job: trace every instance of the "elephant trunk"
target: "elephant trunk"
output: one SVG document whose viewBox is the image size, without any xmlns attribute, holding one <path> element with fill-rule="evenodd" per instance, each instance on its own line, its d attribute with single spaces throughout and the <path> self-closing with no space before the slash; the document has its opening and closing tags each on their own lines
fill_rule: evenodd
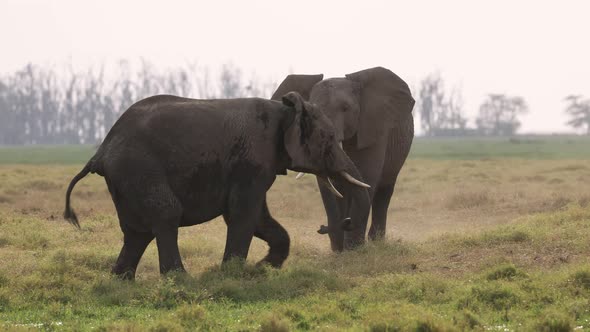
<svg viewBox="0 0 590 332">
<path fill-rule="evenodd" d="M 340 251 L 344 249 L 351 249 L 363 243 L 365 236 L 370 208 L 370 204 L 369 185 L 363 183 L 363 179 L 360 173 L 352 161 L 342 149 L 338 146 L 337 156 L 344 166 L 337 170 L 330 172 L 327 176 L 333 180 L 332 183 L 328 183 L 323 176 L 317 175 L 319 185 L 327 189 L 331 199 L 335 199 L 331 208 L 337 209 L 338 218 L 334 219 L 328 218 L 328 226 L 321 226 L 317 233 L 322 234 L 329 234 L 331 241 L 333 250 Z M 330 184 L 333 184 L 335 188 L 329 188 Z"/>
<path fill-rule="evenodd" d="M 349 198 L 342 203 L 343 216 L 345 217 L 342 224 L 342 229 L 344 230 L 343 249 L 352 249 L 364 243 L 370 207 L 370 199 L 369 192 L 367 188 L 357 186 L 346 181 L 342 181 L 344 185 L 343 191 Z M 359 173 L 352 175 L 356 178 L 361 178 Z"/>
<path fill-rule="evenodd" d="M 370 199 L 367 185 L 359 185 L 359 181 L 363 180 L 361 175 L 350 159 L 349 164 L 346 170 L 339 172 L 336 183 L 344 196 L 342 204 L 343 209 L 341 229 L 348 232 L 363 233 L 366 229 L 366 225 L 370 208 Z M 358 181 L 351 181 L 351 178 Z"/>
</svg>

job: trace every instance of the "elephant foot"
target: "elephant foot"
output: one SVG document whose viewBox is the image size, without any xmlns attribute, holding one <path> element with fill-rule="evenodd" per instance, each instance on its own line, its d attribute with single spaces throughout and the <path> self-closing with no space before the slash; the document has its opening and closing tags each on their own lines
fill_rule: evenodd
<svg viewBox="0 0 590 332">
<path fill-rule="evenodd" d="M 270 257 L 268 256 L 256 263 L 256 266 L 270 266 L 278 269 L 282 267 L 284 260 L 276 257 Z"/>
<path fill-rule="evenodd" d="M 344 237 L 344 250 L 353 250 L 358 248 L 362 246 L 366 243 L 365 234 L 366 233 L 362 230 L 354 230 L 356 231 L 349 232 L 345 232 Z"/>
<path fill-rule="evenodd" d="M 353 239 L 355 240 L 349 239 L 345 239 L 344 244 L 344 250 L 354 250 L 364 245 L 365 244 L 365 240 L 363 239 Z"/>
<path fill-rule="evenodd" d="M 169 269 L 161 270 L 160 274 L 163 276 L 167 275 L 168 274 L 187 274 L 187 272 L 183 266 L 178 267 Z"/>
<path fill-rule="evenodd" d="M 118 271 L 116 267 L 112 269 L 111 272 L 115 277 L 121 280 L 135 281 L 135 270 L 128 270 L 130 269 Z"/>
<path fill-rule="evenodd" d="M 384 241 L 385 239 L 385 232 L 371 232 L 371 230 L 370 229 L 368 236 L 369 240 L 374 241 Z"/>
<path fill-rule="evenodd" d="M 283 246 L 281 247 L 276 247 L 272 248 L 266 256 L 260 261 L 256 264 L 257 266 L 262 265 L 269 265 L 274 268 L 281 268 L 283 264 L 287 258 L 289 253 L 289 246 Z"/>
</svg>

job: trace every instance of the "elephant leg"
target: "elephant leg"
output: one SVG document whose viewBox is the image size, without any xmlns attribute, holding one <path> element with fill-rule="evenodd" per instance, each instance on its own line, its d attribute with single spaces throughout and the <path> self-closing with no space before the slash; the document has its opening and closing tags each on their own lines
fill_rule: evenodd
<svg viewBox="0 0 590 332">
<path fill-rule="evenodd" d="M 156 235 L 156 240 L 158 248 L 158 252 L 160 269 L 160 273 L 163 274 L 173 271 L 185 272 L 185 269 L 183 265 L 179 251 L 178 242 L 178 227 L 172 227 L 167 229 L 161 230 Z"/>
<path fill-rule="evenodd" d="M 341 228 L 342 219 L 344 218 L 341 210 L 343 206 L 336 200 L 342 200 L 341 198 L 335 197 L 333 193 L 323 185 L 318 182 L 318 186 L 320 190 L 321 195 L 328 221 L 329 237 L 332 251 L 337 252 L 341 252 L 344 248 L 344 232 Z"/>
<path fill-rule="evenodd" d="M 386 153 L 389 157 L 384 165 L 380 182 L 390 184 L 378 186 L 373 199 L 372 212 L 372 224 L 369 233 L 369 239 L 374 240 L 383 239 L 386 233 L 387 212 L 394 190 L 398 177 L 403 166 L 410 151 L 414 135 L 413 124 L 413 117 L 410 116 L 401 122 L 399 127 L 395 128 L 390 134 L 388 141 L 389 142 Z"/>
<path fill-rule="evenodd" d="M 365 242 L 365 236 L 367 227 L 368 215 L 368 211 L 366 211 L 366 214 L 363 220 L 359 223 L 358 227 L 350 231 L 343 232 L 343 246 L 344 250 L 351 250 L 363 245 Z M 352 209 L 354 209 L 357 207 L 352 206 L 352 201 L 351 197 L 345 197 L 342 201 L 340 210 L 343 215 L 352 217 L 353 213 Z"/>
<path fill-rule="evenodd" d="M 151 232 L 155 235 L 157 245 L 160 269 L 160 273 L 163 274 L 173 271 L 185 272 L 179 251 L 178 242 L 178 229 L 182 215 L 182 206 L 180 202 L 173 193 L 168 184 L 162 181 L 158 183 L 151 183 L 146 186 L 148 192 L 143 194 L 143 198 L 140 204 L 143 224 L 151 228 Z"/>
<path fill-rule="evenodd" d="M 265 241 L 269 246 L 269 251 L 265 258 L 260 261 L 259 264 L 267 263 L 276 268 L 280 268 L 288 256 L 289 255 L 290 239 L 286 230 L 271 216 L 265 200 L 263 205 L 261 222 L 257 226 L 254 233 L 255 236 Z"/>
<path fill-rule="evenodd" d="M 223 259 L 224 263 L 233 258 L 237 258 L 246 260 L 251 242 L 256 228 L 261 218 L 262 207 L 264 200 L 264 193 L 260 193 L 255 190 L 251 190 L 240 188 L 243 186 L 236 186 L 230 193 L 228 200 L 228 210 L 223 216 L 227 226 L 227 233 L 226 244 Z"/>
<path fill-rule="evenodd" d="M 374 195 L 372 209 L 372 222 L 371 226 L 369 230 L 368 236 L 370 240 L 380 240 L 385 237 L 386 231 L 387 212 L 394 189 L 395 183 L 383 186 L 380 186 L 376 191 Z"/>
<path fill-rule="evenodd" d="M 124 235 L 124 243 L 117 260 L 110 272 L 123 279 L 130 280 L 134 279 L 137 266 L 145 250 L 149 244 L 154 239 L 154 235 L 150 231 L 140 232 L 134 230 L 129 226 L 140 221 L 140 218 L 132 211 L 130 202 L 125 200 L 125 196 L 117 192 L 112 182 L 107 181 L 108 188 L 111 193 L 117 212 L 121 229 Z"/>
<path fill-rule="evenodd" d="M 377 187 L 382 174 L 382 170 L 386 160 L 385 150 L 387 146 L 387 142 L 385 139 L 380 141 L 370 148 L 359 150 L 351 150 L 347 152 L 363 177 L 363 181 L 371 186 L 368 190 L 369 197 L 371 202 L 371 209 L 374 209 L 374 199 Z M 365 211 L 365 219 L 360 222 L 361 227 L 349 232 L 345 232 L 344 237 L 344 249 L 353 249 L 365 243 L 365 239 L 368 223 L 369 211 Z"/>
<path fill-rule="evenodd" d="M 114 274 L 123 279 L 130 280 L 134 280 L 137 266 L 145 250 L 149 244 L 154 238 L 153 234 L 149 232 L 137 232 L 130 230 L 124 231 L 124 244 L 117 260 L 111 271 Z"/>
</svg>

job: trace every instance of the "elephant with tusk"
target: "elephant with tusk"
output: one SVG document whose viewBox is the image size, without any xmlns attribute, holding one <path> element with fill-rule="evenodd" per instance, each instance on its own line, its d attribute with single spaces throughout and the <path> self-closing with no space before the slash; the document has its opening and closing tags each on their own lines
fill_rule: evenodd
<svg viewBox="0 0 590 332">
<path fill-rule="evenodd" d="M 346 188 L 331 185 L 318 177 L 318 181 L 328 221 L 328 226 L 323 226 L 318 233 L 329 234 L 332 250 L 337 251 L 354 247 L 364 243 L 368 219 L 358 220 L 351 214 L 368 216 L 368 213 L 358 213 L 357 208 L 372 209 L 372 222 L 368 233 L 369 239 L 373 240 L 385 238 L 387 211 L 394 189 L 398 175 L 409 153 L 414 135 L 414 125 L 412 111 L 415 102 L 408 86 L 400 77 L 384 67 L 376 67 L 348 74 L 344 77 L 323 79 L 323 75 L 288 75 L 280 85 L 271 99 L 277 99 L 286 91 L 298 91 L 304 96 L 309 96 L 309 102 L 316 106 L 330 119 L 336 130 L 336 139 L 341 147 L 355 164 L 362 177 L 357 184 L 367 188 L 371 202 L 371 207 L 357 207 L 346 197 L 348 193 Z M 361 226 L 353 231 L 347 232 L 336 226 L 349 217 Z"/>
<path fill-rule="evenodd" d="M 112 269 L 112 273 L 123 278 L 133 279 L 138 264 L 147 246 L 155 239 L 157 244 L 160 272 L 184 271 L 177 241 L 179 227 L 200 224 L 222 215 L 227 226 L 227 236 L 223 262 L 233 258 L 246 260 L 253 236 L 266 241 L 269 246 L 269 252 L 262 262 L 279 268 L 289 255 L 290 238 L 284 228 L 271 216 L 267 205 L 266 194 L 278 174 L 287 174 L 287 169 L 314 174 L 323 179 L 333 179 L 346 190 L 347 199 L 359 208 L 354 220 L 362 220 L 368 212 L 369 198 L 366 188 L 359 182 L 360 175 L 354 164 L 338 144 L 336 131 L 330 120 L 297 92 L 286 92 L 280 102 L 255 98 L 216 100 L 198 100 L 166 95 L 154 96 L 137 102 L 124 112 L 111 129 L 96 153 L 70 183 L 66 193 L 64 217 L 79 228 L 78 218 L 70 206 L 70 197 L 75 184 L 89 173 L 95 173 L 104 177 L 116 209 L 124 239 L 118 259 Z M 358 226 L 353 222 L 341 222 L 340 228 L 349 231 Z"/>
</svg>

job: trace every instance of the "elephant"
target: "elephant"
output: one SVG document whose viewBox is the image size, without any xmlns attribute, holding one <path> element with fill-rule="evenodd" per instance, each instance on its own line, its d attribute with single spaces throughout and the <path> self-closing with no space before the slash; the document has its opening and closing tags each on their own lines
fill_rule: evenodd
<svg viewBox="0 0 590 332">
<path fill-rule="evenodd" d="M 318 107 L 332 122 L 336 130 L 336 138 L 361 174 L 363 181 L 370 185 L 369 193 L 371 202 L 370 208 L 372 212 L 372 222 L 368 234 L 370 240 L 384 239 L 386 231 L 387 212 L 398 175 L 409 153 L 414 135 L 414 124 L 412 112 L 415 102 L 408 86 L 401 78 L 388 69 L 381 67 L 376 67 L 348 74 L 342 77 L 323 79 L 323 74 L 315 75 L 288 75 L 270 99 L 276 100 L 284 91 L 297 91 L 303 96 L 309 96 L 309 102 Z M 320 226 L 319 234 L 329 234 L 332 251 L 339 251 L 353 248 L 364 243 L 368 218 L 361 222 L 360 227 L 347 233 L 336 224 L 351 212 L 350 199 L 340 199 L 329 194 L 325 187 L 319 186 L 328 221 L 328 226 Z M 368 213 L 357 213 L 357 215 L 368 215 Z"/>
<path fill-rule="evenodd" d="M 369 198 L 365 183 L 359 182 L 360 175 L 354 164 L 337 143 L 335 129 L 325 115 L 296 92 L 288 92 L 282 98 L 282 102 L 256 98 L 205 100 L 191 99 L 168 95 L 153 96 L 137 102 L 124 112 L 110 130 L 95 154 L 72 180 L 66 192 L 64 218 L 79 228 L 78 218 L 70 206 L 70 197 L 75 184 L 90 172 L 104 177 L 116 210 L 123 236 L 123 246 L 111 272 L 124 279 L 134 279 L 137 266 L 148 244 L 155 238 L 158 251 L 160 273 L 164 274 L 170 271 L 185 271 L 178 248 L 178 228 L 203 223 L 221 215 L 227 226 L 226 243 L 222 263 L 232 258 L 246 259 L 253 236 L 264 240 L 269 246 L 268 254 L 259 262 L 280 268 L 288 256 L 290 244 L 289 234 L 270 214 L 265 195 L 278 175 L 286 175 L 288 170 L 313 173 L 328 184 L 346 187 L 358 208 L 368 208 Z M 351 219 L 343 220 L 341 227 L 352 230 L 365 215 L 352 215 Z"/>
</svg>

